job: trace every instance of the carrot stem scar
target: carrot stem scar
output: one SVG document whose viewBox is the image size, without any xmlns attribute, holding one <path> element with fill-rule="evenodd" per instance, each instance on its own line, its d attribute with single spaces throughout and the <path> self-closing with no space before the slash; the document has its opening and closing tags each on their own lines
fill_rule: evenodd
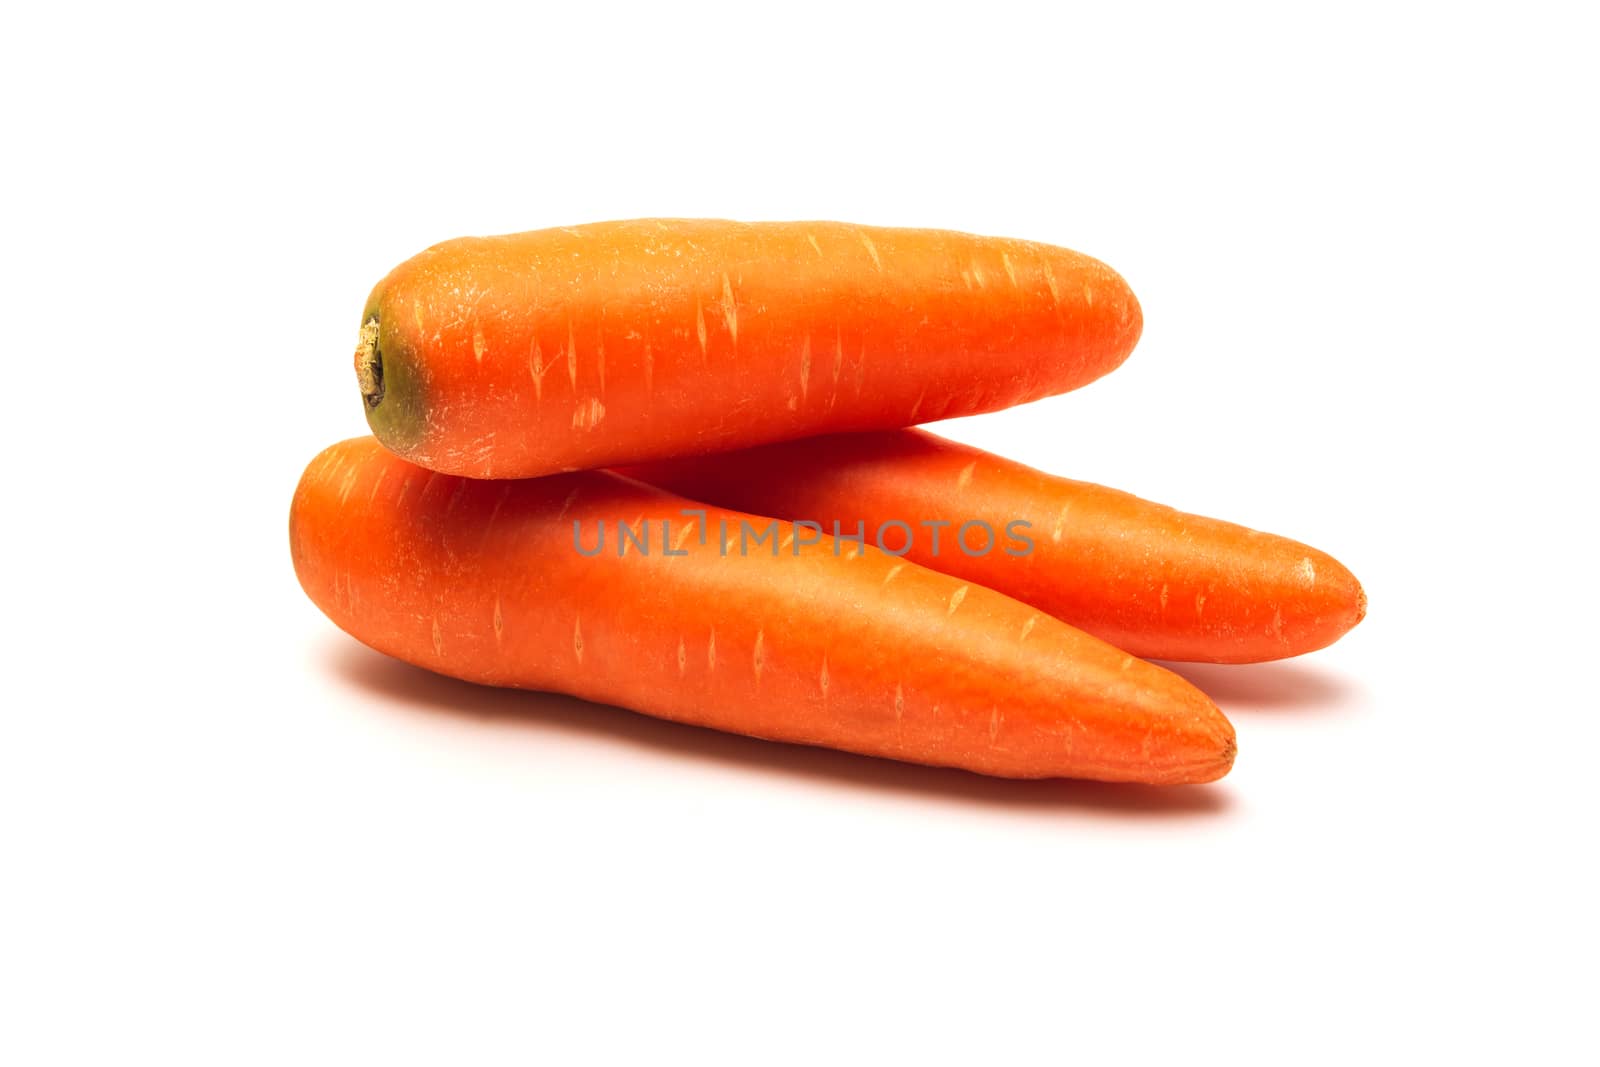
<svg viewBox="0 0 1600 1067">
<path fill-rule="evenodd" d="M 383 365 L 379 347 L 379 333 L 378 320 L 374 317 L 367 320 L 362 326 L 355 355 L 355 364 L 358 382 L 365 403 L 368 408 L 375 408 L 382 402 L 384 395 Z"/>
</svg>

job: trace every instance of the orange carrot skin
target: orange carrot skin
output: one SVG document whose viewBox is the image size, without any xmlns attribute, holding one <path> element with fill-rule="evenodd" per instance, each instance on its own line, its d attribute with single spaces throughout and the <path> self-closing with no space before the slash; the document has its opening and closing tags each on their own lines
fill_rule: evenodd
<svg viewBox="0 0 1600 1067">
<path fill-rule="evenodd" d="M 1116 490 L 1051 475 L 917 429 L 831 437 L 630 468 L 625 472 L 680 494 L 728 507 L 854 529 L 864 520 L 871 543 L 880 524 L 893 519 L 909 523 L 916 534 L 907 559 L 1004 592 L 1142 658 L 1241 664 L 1279 659 L 1319 649 L 1338 639 L 1365 617 L 1366 597 L 1357 579 L 1333 557 L 1299 542 L 1165 507 Z M 986 555 L 967 555 L 956 542 L 959 526 L 980 519 L 995 531 L 995 544 Z M 1006 538 L 1006 526 L 1017 519 L 1032 547 L 1024 556 L 1022 540 Z M 918 523 L 947 520 L 934 556 L 931 531 Z M 899 552 L 905 534 L 890 528 L 884 546 Z M 970 529 L 969 544 L 975 552 L 986 543 L 981 526 Z"/>
<path fill-rule="evenodd" d="M 717 220 L 645 219 L 444 242 L 401 264 L 374 289 L 364 311 L 356 362 L 372 431 L 396 454 L 437 471 L 483 478 L 522 477 L 729 449 L 838 431 L 888 428 L 1003 408 L 1080 387 L 1121 364 L 1143 328 L 1139 305 L 1123 279 L 1097 260 L 1051 245 L 933 230 L 879 228 L 824 222 L 751 224 Z"/>
<path fill-rule="evenodd" d="M 295 493 L 290 520 L 291 549 L 298 578 L 311 599 L 339 626 L 373 648 L 436 672 L 491 685 L 557 691 L 670 719 L 755 736 L 1018 778 L 1069 777 L 1160 783 L 1203 782 L 1226 774 L 1234 755 L 1234 729 L 1210 701 L 1190 684 L 996 592 L 854 545 L 784 545 L 781 552 L 718 553 L 717 522 L 750 517 L 711 509 L 705 546 L 683 499 L 605 471 L 532 480 L 488 482 L 436 474 L 404 462 L 365 437 L 333 446 L 311 461 Z M 582 555 L 572 545 L 574 521 L 590 551 L 597 521 L 651 526 L 650 553 Z M 663 555 L 662 522 L 686 556 Z"/>
</svg>

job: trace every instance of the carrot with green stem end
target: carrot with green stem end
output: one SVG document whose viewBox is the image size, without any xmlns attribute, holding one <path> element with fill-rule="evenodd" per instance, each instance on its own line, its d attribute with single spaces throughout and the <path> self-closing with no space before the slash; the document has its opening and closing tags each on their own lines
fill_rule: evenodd
<svg viewBox="0 0 1600 1067">
<path fill-rule="evenodd" d="M 1139 305 L 1121 276 L 1094 259 L 1051 245 L 936 230 L 879 228 L 827 222 L 743 223 L 715 220 L 645 219 L 444 242 L 401 264 L 374 288 L 363 313 L 355 364 L 370 427 L 392 452 L 433 470 L 482 478 L 522 477 L 728 449 L 831 432 L 888 428 L 1003 408 L 1080 387 L 1118 366 L 1133 348 L 1143 326 Z"/>
<path fill-rule="evenodd" d="M 1165 507 L 1117 490 L 1054 476 L 918 429 L 828 437 L 629 468 L 624 473 L 716 505 L 852 529 L 863 523 L 872 538 L 887 522 L 886 547 L 897 552 L 908 543 L 907 559 L 1001 591 L 1143 658 L 1228 663 L 1267 661 L 1302 654 L 1331 644 L 1365 617 L 1366 597 L 1357 579 L 1332 556 L 1296 541 Z"/>
<path fill-rule="evenodd" d="M 289 536 L 296 573 L 309 596 L 340 627 L 377 650 L 437 672 L 484 684 L 557 691 L 670 719 L 750 735 L 1015 778 L 1068 777 L 1155 783 L 1204 782 L 1225 775 L 1236 751 L 1233 728 L 1209 699 L 1187 682 L 996 592 L 860 546 L 816 539 L 791 528 L 744 552 L 742 521 L 766 533 L 769 520 L 715 509 L 691 518 L 692 502 L 606 471 L 495 483 L 435 474 L 400 460 L 367 437 L 332 446 L 311 462 L 294 493 Z M 738 531 L 739 547 L 723 555 L 716 530 L 725 522 Z M 620 556 L 613 536 L 595 552 L 601 524 L 614 533 L 627 526 Z"/>
</svg>

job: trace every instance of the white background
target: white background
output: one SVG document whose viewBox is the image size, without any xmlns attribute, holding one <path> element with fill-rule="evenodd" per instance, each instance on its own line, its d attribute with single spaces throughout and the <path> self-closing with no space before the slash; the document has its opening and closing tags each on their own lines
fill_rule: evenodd
<svg viewBox="0 0 1600 1067">
<path fill-rule="evenodd" d="M 451 3 L 420 10 L 275 6 L 247 15 L 140 5 L 12 14 L 2 38 L 5 662 L 0 773 L 0 1058 L 12 1063 L 703 1062 L 966 1060 L 1304 1062 L 1460 1056 L 1569 1063 L 1595 1054 L 1595 627 L 1596 167 L 1593 35 L 1576 4 L 963 8 L 559 5 L 482 11 Z M 1281 666 L 1186 669 L 1236 721 L 1237 769 L 1216 787 L 1164 792 L 1067 783 L 1010 783 L 715 735 L 560 698 L 481 691 L 382 660 L 334 630 L 297 588 L 284 536 L 289 497 L 304 463 L 326 443 L 365 431 L 349 358 L 366 291 L 391 265 L 448 236 L 644 215 L 815 218 L 956 228 L 1063 243 L 1109 261 L 1131 281 L 1147 313 L 1144 342 L 1123 370 L 1077 394 L 946 426 L 950 434 L 1052 470 L 1313 542 L 1365 580 L 1372 614 L 1337 647 Z"/>
</svg>

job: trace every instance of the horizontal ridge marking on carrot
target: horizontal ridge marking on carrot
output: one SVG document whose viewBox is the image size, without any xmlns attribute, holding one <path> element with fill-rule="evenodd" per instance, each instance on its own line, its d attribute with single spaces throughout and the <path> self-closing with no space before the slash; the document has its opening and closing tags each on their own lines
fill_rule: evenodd
<svg viewBox="0 0 1600 1067">
<path fill-rule="evenodd" d="M 911 539 L 907 559 L 1004 592 L 1138 656 L 1176 661 L 1255 662 L 1294 656 L 1329 645 L 1365 616 L 1366 597 L 1357 579 L 1333 557 L 1299 542 L 1165 507 L 1117 490 L 1045 474 L 1021 464 L 917 429 L 832 436 L 627 468 L 622 472 L 713 505 L 819 523 L 866 524 L 870 535 L 886 522 L 947 523 L 941 552 L 924 530 Z M 1031 543 L 1027 553 L 996 550 L 973 556 L 956 543 L 961 524 L 979 521 L 1001 536 L 1017 520 L 1028 524 L 1014 530 Z M 899 552 L 904 535 L 893 532 L 891 549 Z"/>
<path fill-rule="evenodd" d="M 864 548 L 835 554 L 832 544 L 806 544 L 800 553 L 721 555 L 713 537 L 703 544 L 683 515 L 692 502 L 605 471 L 519 481 L 480 481 L 430 473 L 361 438 L 332 446 L 310 462 L 295 492 L 290 519 L 290 546 L 298 578 L 311 599 L 342 629 L 382 652 L 432 670 L 479 683 L 563 692 L 664 718 L 756 736 L 1010 777 L 1072 777 L 1157 783 L 1207 782 L 1226 774 L 1234 757 L 1234 730 L 1214 704 L 1189 683 L 997 592 Z M 670 525 L 675 552 L 585 555 L 574 544 L 575 533 L 601 524 Z M 706 521 L 763 519 L 710 509 Z"/>
<path fill-rule="evenodd" d="M 363 313 L 355 364 L 370 427 L 391 451 L 433 470 L 484 478 L 524 477 L 733 448 L 830 432 L 896 427 L 1007 407 L 1083 386 L 1122 363 L 1143 328 L 1139 305 L 1123 279 L 1103 263 L 1075 252 L 1039 243 L 936 230 L 869 227 L 830 222 L 745 223 L 698 219 L 642 219 L 443 242 L 402 263 L 374 288 Z"/>
</svg>

